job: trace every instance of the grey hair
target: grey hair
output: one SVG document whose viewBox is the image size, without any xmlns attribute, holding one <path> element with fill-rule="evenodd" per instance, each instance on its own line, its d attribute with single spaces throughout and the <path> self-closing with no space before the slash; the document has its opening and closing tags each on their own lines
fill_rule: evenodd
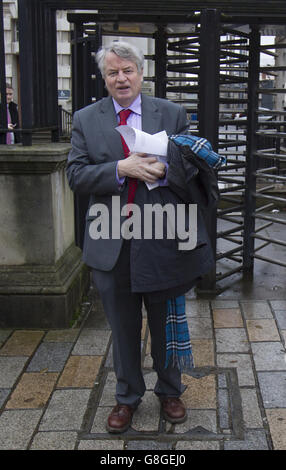
<svg viewBox="0 0 286 470">
<path fill-rule="evenodd" d="M 111 45 L 101 47 L 96 55 L 96 60 L 101 73 L 104 78 L 105 72 L 104 68 L 106 55 L 111 52 L 115 53 L 117 55 L 122 58 L 129 60 L 133 62 L 137 65 L 138 72 L 142 71 L 144 63 L 144 55 L 142 51 L 135 46 L 126 42 L 120 41 L 112 43 Z"/>
</svg>

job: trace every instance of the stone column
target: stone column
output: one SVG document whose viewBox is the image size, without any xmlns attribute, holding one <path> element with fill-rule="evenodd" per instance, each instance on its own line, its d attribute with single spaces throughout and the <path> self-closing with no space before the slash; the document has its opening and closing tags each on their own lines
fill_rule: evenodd
<svg viewBox="0 0 286 470">
<path fill-rule="evenodd" d="M 74 207 L 73 194 L 69 188 L 65 173 L 65 167 L 70 145 L 65 143 L 48 143 L 26 147 L 19 145 L 0 145 L 0 327 L 53 328 L 69 327 L 79 307 L 83 294 L 89 286 L 89 269 L 81 262 L 81 250 L 74 244 Z"/>
</svg>

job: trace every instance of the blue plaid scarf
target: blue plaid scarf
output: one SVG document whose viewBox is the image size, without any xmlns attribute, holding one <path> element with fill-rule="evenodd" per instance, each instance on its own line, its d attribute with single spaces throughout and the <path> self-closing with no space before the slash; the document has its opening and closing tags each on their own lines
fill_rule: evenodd
<svg viewBox="0 0 286 470">
<path fill-rule="evenodd" d="M 172 365 L 177 367 L 181 370 L 185 368 L 192 369 L 194 365 L 192 350 L 185 312 L 185 295 L 170 299 L 167 302 L 166 340 L 167 344 L 166 349 L 166 359 L 165 368 L 172 360 Z M 209 166 L 215 169 L 226 163 L 226 158 L 214 152 L 210 143 L 207 139 L 191 135 L 174 135 L 168 137 L 179 146 L 189 146 L 192 151 L 200 158 L 206 161 Z"/>
<path fill-rule="evenodd" d="M 192 151 L 194 153 L 200 158 L 206 161 L 209 166 L 215 169 L 219 168 L 226 163 L 226 158 L 213 151 L 212 147 L 209 141 L 202 137 L 191 135 L 183 135 L 175 135 L 169 136 L 170 140 L 174 141 L 177 145 L 182 146 L 188 146 Z"/>
<path fill-rule="evenodd" d="M 167 303 L 166 339 L 166 359 L 165 368 L 172 360 L 172 367 L 177 366 L 180 370 L 185 369 L 190 369 L 194 367 L 194 363 L 187 321 L 185 311 L 185 296 L 183 295 L 178 297 L 169 299 Z"/>
</svg>

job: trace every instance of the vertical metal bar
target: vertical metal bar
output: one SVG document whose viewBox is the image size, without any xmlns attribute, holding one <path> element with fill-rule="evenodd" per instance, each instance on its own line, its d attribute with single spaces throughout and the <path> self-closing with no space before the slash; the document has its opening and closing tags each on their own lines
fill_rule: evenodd
<svg viewBox="0 0 286 470">
<path fill-rule="evenodd" d="M 72 57 L 73 81 L 73 88 L 72 92 L 73 96 L 73 111 L 77 110 L 84 106 L 83 83 L 83 52 L 82 54 L 83 44 L 79 41 L 83 36 L 83 25 L 81 24 L 74 23 L 74 30 L 72 51 L 73 53 Z"/>
<path fill-rule="evenodd" d="M 33 50 L 33 29 L 32 18 L 33 6 L 31 0 L 18 0 L 19 33 L 19 51 L 20 73 L 21 108 L 22 122 L 22 141 L 23 145 L 32 145 L 32 135 L 34 104 L 34 89 Z"/>
<path fill-rule="evenodd" d="M 39 72 L 40 88 L 38 96 L 40 97 L 41 109 L 40 107 L 39 118 L 40 118 L 38 126 L 44 126 L 50 125 L 50 103 L 53 99 L 50 88 L 51 74 L 48 53 L 46 44 L 51 41 L 52 37 L 49 28 L 49 13 L 43 4 L 41 14 L 39 20 L 40 27 L 41 29 L 37 31 L 38 42 L 40 43 L 39 48 L 40 52 L 40 56 L 38 57 L 39 67 Z M 45 79 L 49 76 L 49 80 Z"/>
<path fill-rule="evenodd" d="M 166 88 L 167 66 L 167 35 L 165 29 L 165 25 L 161 24 L 157 26 L 157 30 L 154 34 L 155 42 L 155 96 L 161 98 L 166 98 Z"/>
<path fill-rule="evenodd" d="M 219 112 L 219 79 L 220 57 L 220 13 L 216 10 L 203 10 L 201 16 L 200 49 L 200 57 L 199 61 L 200 65 L 199 74 L 199 133 L 210 141 L 215 150 L 218 144 Z"/>
<path fill-rule="evenodd" d="M 207 9 L 202 11 L 201 16 L 200 47 L 200 55 L 199 62 L 200 66 L 199 73 L 199 104 L 198 108 L 199 130 L 199 135 L 208 139 L 211 143 L 214 149 L 217 150 L 218 142 L 219 116 L 219 81 L 220 59 L 220 11 L 213 9 Z M 214 257 L 216 256 L 217 220 L 217 212 L 215 207 L 209 215 L 206 223 L 212 246 Z M 198 289 L 202 291 L 207 291 L 215 289 L 216 273 L 215 267 L 199 284 Z"/>
<path fill-rule="evenodd" d="M 252 29 L 250 34 L 249 53 L 248 98 L 247 131 L 246 159 L 245 180 L 246 187 L 245 194 L 244 236 L 243 251 L 243 270 L 245 274 L 253 274 L 254 260 L 253 256 L 255 239 L 251 236 L 255 227 L 255 220 L 253 216 L 256 205 L 256 199 L 254 195 L 256 187 L 256 177 L 255 173 L 257 164 L 257 157 L 254 156 L 257 149 L 257 137 L 256 133 L 258 128 L 258 119 L 256 111 L 258 107 L 259 70 L 260 60 L 260 33 L 258 25 L 252 25 Z"/>
<path fill-rule="evenodd" d="M 42 78 L 42 68 L 46 66 L 46 62 L 44 52 L 44 43 L 43 39 L 44 31 L 45 24 L 42 12 L 42 3 L 38 2 L 37 6 L 32 12 L 33 18 L 32 16 L 33 33 L 34 37 L 33 44 L 33 71 L 34 69 L 33 78 L 37 80 L 35 80 L 33 85 L 34 101 L 34 123 L 35 127 L 39 127 L 43 126 L 44 119 L 47 114 L 46 101 L 46 95 Z"/>
<path fill-rule="evenodd" d="M 104 95 L 104 81 L 100 72 L 97 64 L 95 60 L 95 77 L 96 75 L 95 84 L 95 93 L 96 101 L 100 100 Z M 100 25 L 96 25 L 95 37 L 94 48 L 94 52 L 96 53 L 102 45 L 102 28 Z"/>
<path fill-rule="evenodd" d="M 46 53 L 49 58 L 50 69 L 51 73 L 49 83 L 50 81 L 50 86 L 48 95 L 50 99 L 49 105 L 50 107 L 51 123 L 53 126 L 57 126 L 56 129 L 52 130 L 52 142 L 59 142 L 60 134 L 58 118 L 58 84 L 57 61 L 57 34 L 56 13 L 56 9 L 51 9 L 47 6 L 44 7 L 48 10 L 49 20 L 49 27 L 46 36 L 45 47 Z"/>
<path fill-rule="evenodd" d="M 90 40 L 86 40 L 83 44 L 83 79 L 84 79 L 83 83 L 84 105 L 85 106 L 91 104 L 92 100 L 92 89 L 91 85 L 92 81 L 91 54 L 91 44 Z"/>
<path fill-rule="evenodd" d="M 72 105 L 73 113 L 84 106 L 83 67 L 83 43 L 80 41 L 83 36 L 83 25 L 81 24 L 74 23 L 73 39 L 72 46 Z M 75 193 L 74 198 L 75 224 L 75 242 L 82 250 L 84 237 L 84 223 L 86 211 L 88 207 L 89 197 L 87 196 Z"/>
<path fill-rule="evenodd" d="M 6 85 L 5 62 L 5 52 L 4 35 L 3 12 L 3 4 L 2 0 L 0 0 L 0 85 L 1 83 L 0 92 L 0 121 L 3 128 L 7 128 L 7 121 L 6 100 Z M 0 133 L 0 144 L 6 144 L 6 133 Z"/>
</svg>

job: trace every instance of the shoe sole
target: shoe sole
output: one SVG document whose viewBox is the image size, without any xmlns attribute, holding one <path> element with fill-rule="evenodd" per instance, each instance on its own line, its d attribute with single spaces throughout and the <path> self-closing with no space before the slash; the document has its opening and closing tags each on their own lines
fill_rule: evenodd
<svg viewBox="0 0 286 470">
<path fill-rule="evenodd" d="M 163 414 L 164 419 L 172 424 L 180 424 L 184 423 L 187 419 L 187 413 L 181 418 L 170 418 L 164 411 Z"/>
<path fill-rule="evenodd" d="M 111 427 L 108 425 L 106 425 L 106 430 L 110 433 L 114 434 L 118 434 L 123 433 L 129 429 L 130 425 L 129 423 L 128 425 L 127 425 L 123 428 L 115 428 Z"/>
</svg>

